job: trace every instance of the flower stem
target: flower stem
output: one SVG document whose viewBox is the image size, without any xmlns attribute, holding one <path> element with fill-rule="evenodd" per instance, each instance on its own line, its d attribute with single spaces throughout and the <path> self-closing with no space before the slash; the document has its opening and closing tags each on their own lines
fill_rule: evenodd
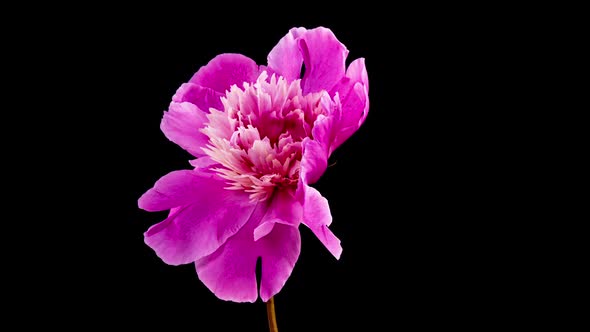
<svg viewBox="0 0 590 332">
<path fill-rule="evenodd" d="M 266 303 L 267 313 L 270 332 L 278 332 L 277 322 L 276 318 L 274 301 L 274 297 L 271 297 Z"/>
</svg>

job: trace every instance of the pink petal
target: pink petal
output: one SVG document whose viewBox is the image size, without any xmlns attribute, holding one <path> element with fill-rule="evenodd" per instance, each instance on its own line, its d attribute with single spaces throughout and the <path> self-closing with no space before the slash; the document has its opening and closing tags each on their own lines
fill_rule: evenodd
<svg viewBox="0 0 590 332">
<path fill-rule="evenodd" d="M 300 78 L 301 69 L 303 61 L 302 55 L 298 45 L 298 39 L 306 32 L 306 28 L 292 28 L 287 35 L 283 37 L 271 51 L 267 57 L 268 65 L 272 72 L 276 73 L 284 77 L 289 82 Z"/>
<path fill-rule="evenodd" d="M 259 204 L 249 222 L 214 253 L 195 262 L 197 273 L 201 281 L 220 299 L 238 302 L 254 302 L 257 298 L 257 286 L 255 272 L 257 259 L 261 256 L 262 268 L 260 296 L 265 302 L 283 287 L 291 273 L 300 253 L 300 236 L 297 227 L 276 223 L 270 233 L 257 241 L 253 239 L 253 231 L 260 223 L 267 211 L 268 205 Z"/>
<path fill-rule="evenodd" d="M 316 189 L 305 185 L 305 199 L 304 208 L 303 223 L 311 229 L 311 230 L 331 253 L 338 259 L 339 259 L 342 252 L 342 248 L 340 244 L 340 240 L 330 231 L 328 227 L 332 220 L 328 202 Z"/>
<path fill-rule="evenodd" d="M 239 302 L 254 302 L 257 298 L 257 287 L 255 271 L 258 254 L 258 244 L 253 240 L 252 235 L 253 229 L 266 212 L 266 205 L 260 202 L 247 224 L 216 251 L 210 255 L 197 260 L 195 263 L 196 270 L 200 280 L 219 298 L 225 300 Z"/>
<path fill-rule="evenodd" d="M 193 167 L 203 169 L 208 169 L 213 166 L 220 165 L 218 162 L 214 161 L 211 157 L 207 156 L 203 156 L 196 159 L 188 161 Z"/>
<path fill-rule="evenodd" d="M 345 73 L 345 60 L 349 52 L 344 45 L 340 43 L 331 30 L 321 27 L 315 29 L 307 31 L 298 42 L 306 68 L 304 76 L 302 80 L 302 86 L 304 93 L 317 92 L 323 90 L 330 91 L 334 85 L 344 77 Z"/>
<path fill-rule="evenodd" d="M 214 108 L 220 110 L 224 109 L 220 99 L 223 94 L 212 89 L 191 83 L 184 83 L 176 92 L 172 99 L 175 102 L 189 102 L 196 105 L 201 110 L 207 113 L 209 112 L 209 108 Z"/>
<path fill-rule="evenodd" d="M 198 172 L 187 170 L 180 170 L 169 173 L 158 180 L 153 187 L 141 196 L 138 202 L 139 208 L 149 211 L 161 211 L 170 209 L 174 207 L 186 205 L 193 202 L 195 198 L 199 196 L 201 177 Z"/>
<path fill-rule="evenodd" d="M 333 88 L 331 94 L 334 95 L 337 91 L 341 100 L 342 110 L 341 118 L 338 122 L 338 129 L 332 144 L 332 149 L 336 149 L 340 145 L 354 133 L 365 120 L 369 110 L 368 87 L 368 77 L 364 62 L 364 59 L 360 58 L 352 62 L 347 71 L 346 76 L 339 81 Z"/>
<path fill-rule="evenodd" d="M 274 226 L 277 222 L 273 221 L 265 221 L 267 222 L 263 222 L 258 226 L 254 229 L 253 233 L 254 237 L 254 241 L 258 241 L 259 239 L 264 237 L 270 233 L 273 230 Z"/>
<path fill-rule="evenodd" d="M 167 138 L 192 154 L 197 157 L 206 155 L 201 149 L 207 144 L 208 138 L 205 134 L 201 133 L 199 129 L 203 127 L 208 121 L 206 114 L 199 109 L 193 104 L 186 102 L 179 103 L 171 102 L 168 112 L 164 112 L 164 115 L 160 127 Z"/>
<path fill-rule="evenodd" d="M 336 136 L 331 146 L 332 150 L 336 149 L 339 146 L 357 131 L 361 125 L 365 120 L 368 113 L 369 107 L 368 93 L 364 86 L 357 82 L 346 98 L 347 98 L 342 104 L 342 119 L 339 123 L 340 127 L 336 134 Z"/>
<path fill-rule="evenodd" d="M 301 162 L 301 175 L 305 184 L 311 184 L 317 182 L 326 169 L 327 167 L 327 153 L 325 150 L 317 140 L 313 140 L 306 138 L 303 142 L 303 154 Z"/>
<path fill-rule="evenodd" d="M 259 226 L 254 229 L 254 240 L 256 241 L 270 233 L 273 229 L 275 223 L 278 223 L 298 227 L 302 219 L 303 207 L 297 199 L 294 192 L 290 190 L 278 190 L 273 196 L 268 211 L 262 219 Z"/>
<path fill-rule="evenodd" d="M 260 294 L 262 301 L 266 302 L 273 296 L 279 292 L 285 284 L 292 272 L 301 250 L 301 243 L 300 234 L 297 228 L 282 224 L 276 224 L 271 233 L 259 241 L 261 247 L 260 252 L 262 269 L 261 274 L 261 281 Z"/>
<path fill-rule="evenodd" d="M 332 145 L 335 140 L 338 131 L 338 127 L 341 117 L 342 109 L 338 95 L 334 96 L 333 100 L 328 93 L 324 92 L 321 98 L 321 106 L 325 109 L 326 115 L 319 115 L 314 123 L 312 134 L 313 141 L 317 142 L 319 146 L 311 146 L 312 150 L 305 159 L 310 158 L 311 161 L 313 157 L 318 160 L 315 161 L 316 167 L 305 166 L 307 170 L 312 169 L 317 169 L 318 174 L 310 178 L 306 183 L 308 184 L 317 181 L 318 177 L 322 175 L 325 170 L 325 166 L 322 166 L 324 162 L 323 159 L 327 159 L 324 161 L 327 165 L 327 160 L 333 151 Z M 323 151 L 320 154 L 320 147 Z"/>
<path fill-rule="evenodd" d="M 150 246 L 165 263 L 175 265 L 190 263 L 215 251 L 233 235 L 248 221 L 254 210 L 255 206 L 244 192 L 232 191 L 224 189 L 227 184 L 216 176 L 206 173 L 192 172 L 198 175 L 191 179 L 191 187 L 188 193 L 191 200 L 190 204 L 175 209 L 167 219 L 162 222 L 151 227 L 145 234 L 145 243 Z M 174 196 L 180 192 L 172 192 Z"/>
<path fill-rule="evenodd" d="M 242 88 L 242 82 L 255 82 L 258 76 L 259 69 L 255 62 L 246 56 L 239 54 L 220 54 L 214 58 L 206 65 L 200 68 L 194 75 L 189 82 L 208 88 L 223 94 L 233 85 L 235 84 Z"/>
<path fill-rule="evenodd" d="M 349 66 L 346 72 L 346 76 L 350 78 L 354 82 L 359 82 L 366 86 L 368 92 L 369 85 L 368 80 L 368 76 L 365 64 L 365 58 L 360 58 L 353 61 Z"/>
</svg>

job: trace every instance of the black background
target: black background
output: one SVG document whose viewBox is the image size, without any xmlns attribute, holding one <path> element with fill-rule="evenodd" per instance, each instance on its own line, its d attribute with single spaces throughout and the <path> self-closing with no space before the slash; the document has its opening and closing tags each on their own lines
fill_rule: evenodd
<svg viewBox="0 0 590 332">
<path fill-rule="evenodd" d="M 364 56 L 369 76 L 371 109 L 365 125 L 332 155 L 329 169 L 315 186 L 329 200 L 334 221 L 330 229 L 341 239 L 344 250 L 340 261 L 335 260 L 308 229 L 302 226 L 302 252 L 294 270 L 282 291 L 275 297 L 280 331 L 315 331 L 420 329 L 425 327 L 474 328 L 493 325 L 512 314 L 502 308 L 502 287 L 507 271 L 494 271 L 495 257 L 504 244 L 492 242 L 498 217 L 482 192 L 497 175 L 488 168 L 502 169 L 481 151 L 492 152 L 482 132 L 489 130 L 495 100 L 482 94 L 483 82 L 504 55 L 489 47 L 490 35 L 478 25 L 479 13 L 468 19 L 438 15 L 437 8 L 394 11 L 385 18 L 373 17 L 379 10 L 350 9 L 345 15 L 326 11 L 275 15 L 266 11 L 241 16 L 239 10 L 175 10 L 147 14 L 112 9 L 96 14 L 86 10 L 49 30 L 37 29 L 39 39 L 53 41 L 53 48 L 38 47 L 45 55 L 45 76 L 67 82 L 51 90 L 62 126 L 53 127 L 56 149 L 46 161 L 59 164 L 44 188 L 65 188 L 70 194 L 63 198 L 49 190 L 47 201 L 59 200 L 59 204 L 47 204 L 63 221 L 45 227 L 58 236 L 47 239 L 45 258 L 37 268 L 46 275 L 34 283 L 40 291 L 29 298 L 41 311 L 58 310 L 47 319 L 60 325 L 139 328 L 163 326 L 170 330 L 211 331 L 266 331 L 265 303 L 239 304 L 219 300 L 198 280 L 193 264 L 177 267 L 165 265 L 143 241 L 143 231 L 165 218 L 166 213 L 148 213 L 137 208 L 137 199 L 161 177 L 170 171 L 189 168 L 190 155 L 164 137 L 158 126 L 175 90 L 218 53 L 241 53 L 264 65 L 269 51 L 291 27 L 329 27 L 350 51 L 347 63 Z"/>
</svg>

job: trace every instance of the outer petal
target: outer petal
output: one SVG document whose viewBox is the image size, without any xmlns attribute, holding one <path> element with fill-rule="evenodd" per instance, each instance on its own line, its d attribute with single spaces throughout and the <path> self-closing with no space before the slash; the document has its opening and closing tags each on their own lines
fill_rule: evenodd
<svg viewBox="0 0 590 332">
<path fill-rule="evenodd" d="M 368 93 L 365 87 L 359 83 L 356 83 L 351 90 L 347 98 L 342 104 L 342 119 L 339 125 L 339 129 L 336 133 L 335 138 L 331 145 L 332 151 L 338 147 L 358 130 L 361 125 L 365 120 L 368 113 L 369 105 Z"/>
<path fill-rule="evenodd" d="M 265 302 L 280 291 L 291 274 L 295 264 L 299 256 L 301 247 L 301 242 L 299 230 L 295 227 L 282 224 L 276 224 L 271 233 L 267 236 L 260 240 L 260 255 L 262 258 L 262 268 L 260 293 L 261 299 Z"/>
<path fill-rule="evenodd" d="M 262 219 L 259 226 L 254 229 L 254 240 L 256 241 L 270 233 L 276 223 L 278 223 L 298 227 L 302 219 L 303 208 L 298 199 L 296 198 L 295 193 L 289 190 L 282 190 L 275 193 L 272 198 L 272 201 L 266 214 Z"/>
<path fill-rule="evenodd" d="M 319 115 L 314 124 L 312 131 L 312 136 L 314 141 L 318 142 L 321 147 L 325 152 L 320 155 L 321 157 L 326 159 L 330 156 L 334 149 L 332 146 L 338 132 L 340 120 L 342 116 L 342 109 L 338 93 L 332 99 L 326 91 L 321 98 L 321 105 L 325 110 L 327 115 Z M 314 183 L 312 181 L 305 183 Z"/>
<path fill-rule="evenodd" d="M 202 170 L 208 169 L 209 171 L 212 167 L 216 167 L 220 166 L 220 164 L 212 159 L 208 156 L 204 156 L 193 160 L 188 161 L 193 167 L 198 168 Z"/>
<path fill-rule="evenodd" d="M 235 84 L 241 87 L 243 82 L 255 82 L 258 76 L 259 69 L 255 62 L 251 59 L 241 54 L 220 54 L 214 58 L 206 65 L 200 68 L 194 75 L 189 82 L 208 88 L 223 94 L 233 85 Z"/>
<path fill-rule="evenodd" d="M 208 112 L 210 107 L 220 110 L 224 109 L 220 99 L 224 94 L 215 90 L 192 83 L 183 83 L 171 100 L 175 102 L 189 102 L 196 105 L 201 111 Z"/>
<path fill-rule="evenodd" d="M 174 209 L 166 220 L 151 227 L 145 234 L 145 243 L 155 250 L 158 256 L 167 264 L 176 265 L 190 263 L 215 251 L 233 235 L 248 221 L 254 210 L 256 204 L 251 202 L 246 194 L 242 192 L 225 190 L 226 183 L 217 176 L 210 173 L 191 171 L 196 174 L 187 185 L 181 186 L 182 190 L 177 191 L 171 190 L 158 194 L 176 196 L 187 193 L 191 200 L 190 204 Z"/>
<path fill-rule="evenodd" d="M 282 38 L 276 46 L 272 49 L 267 58 L 269 70 L 286 78 L 289 82 L 300 78 L 301 69 L 303 61 L 303 57 L 298 45 L 298 40 L 307 30 L 304 28 L 292 28 L 287 35 Z"/>
<path fill-rule="evenodd" d="M 170 209 L 174 207 L 186 205 L 196 200 L 200 195 L 200 190 L 204 190 L 200 185 L 201 176 L 198 172 L 187 170 L 174 171 L 164 176 L 157 181 L 153 187 L 141 196 L 138 202 L 139 207 L 147 211 L 161 211 Z"/>
<path fill-rule="evenodd" d="M 368 77 L 363 58 L 359 58 L 351 63 L 344 78 L 333 87 L 331 94 L 333 95 L 337 93 L 340 96 L 342 108 L 341 118 L 338 123 L 338 129 L 332 143 L 332 149 L 336 148 L 341 144 L 355 132 L 365 120 L 369 110 L 368 87 Z"/>
<path fill-rule="evenodd" d="M 344 45 L 340 43 L 331 30 L 321 27 L 307 31 L 298 42 L 306 68 L 304 76 L 302 80 L 303 93 L 317 92 L 322 90 L 331 91 L 334 85 L 344 77 L 345 73 L 345 60 L 349 52 Z"/>
<path fill-rule="evenodd" d="M 172 102 L 167 113 L 165 111 L 160 127 L 168 139 L 177 144 L 190 153 L 197 157 L 206 155 L 200 148 L 205 146 L 208 141 L 208 137 L 199 130 L 208 122 L 207 115 L 191 103 L 185 102 L 180 103 Z"/>
<path fill-rule="evenodd" d="M 360 58 L 353 61 L 349 66 L 345 75 L 349 78 L 354 82 L 359 82 L 363 84 L 367 88 L 367 92 L 369 87 L 368 76 L 365 64 L 365 58 Z"/>
<path fill-rule="evenodd" d="M 332 219 L 329 207 L 328 202 L 315 188 L 305 186 L 305 199 L 304 208 L 303 223 L 311 229 L 311 230 L 331 253 L 338 259 L 339 259 L 342 252 L 342 248 L 340 244 L 340 240 L 326 227 L 331 223 Z"/>
<path fill-rule="evenodd" d="M 276 223 L 269 234 L 257 241 L 253 237 L 253 231 L 260 223 L 267 211 L 268 206 L 260 202 L 249 222 L 214 253 L 195 262 L 197 273 L 200 279 L 215 295 L 221 299 L 239 302 L 254 302 L 257 298 L 257 287 L 255 271 L 257 258 L 261 257 L 262 264 L 261 297 L 265 301 L 281 289 L 290 275 L 300 252 L 300 235 L 296 227 Z"/>
<path fill-rule="evenodd" d="M 326 151 L 318 141 L 307 138 L 303 142 L 303 154 L 300 167 L 301 167 L 301 175 L 306 184 L 311 184 L 317 182 L 326 169 L 327 167 L 327 160 L 328 156 Z"/>
<path fill-rule="evenodd" d="M 258 254 L 258 245 L 253 241 L 252 234 L 254 228 L 266 212 L 266 205 L 263 203 L 259 203 L 247 224 L 216 251 L 212 254 L 195 261 L 196 270 L 200 280 L 220 299 L 238 302 L 254 302 L 257 298 L 257 287 L 255 271 Z"/>
</svg>

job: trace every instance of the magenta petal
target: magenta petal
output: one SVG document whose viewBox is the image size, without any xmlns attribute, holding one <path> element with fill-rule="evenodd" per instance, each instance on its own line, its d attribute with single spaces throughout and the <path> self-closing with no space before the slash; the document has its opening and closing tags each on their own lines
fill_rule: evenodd
<svg viewBox="0 0 590 332">
<path fill-rule="evenodd" d="M 260 293 L 261 299 L 265 302 L 280 291 L 291 274 L 295 264 L 299 256 L 301 248 L 301 242 L 299 230 L 295 227 L 282 224 L 276 224 L 271 233 L 259 241 L 261 248 L 261 265 L 262 265 Z"/>
<path fill-rule="evenodd" d="M 220 99 L 223 94 L 212 89 L 191 83 L 183 83 L 171 100 L 175 102 L 189 102 L 196 105 L 201 110 L 207 113 L 209 112 L 209 108 L 214 108 L 220 110 L 224 109 Z"/>
<path fill-rule="evenodd" d="M 180 170 L 169 173 L 158 180 L 153 187 L 141 196 L 138 202 L 139 207 L 147 211 L 161 211 L 171 209 L 171 208 L 186 205 L 192 203 L 199 194 L 201 177 L 197 172 L 188 170 Z"/>
<path fill-rule="evenodd" d="M 274 226 L 277 222 L 275 221 L 265 221 L 255 228 L 253 233 L 254 237 L 254 241 L 257 241 L 267 235 L 273 230 Z"/>
<path fill-rule="evenodd" d="M 287 190 L 281 190 L 276 192 L 273 196 L 267 212 L 261 221 L 259 226 L 254 229 L 254 240 L 256 241 L 270 233 L 273 229 L 275 223 L 278 223 L 298 227 L 302 219 L 303 207 L 297 199 L 294 192 Z"/>
<path fill-rule="evenodd" d="M 301 69 L 303 61 L 302 55 L 298 45 L 298 38 L 302 36 L 307 30 L 304 28 L 292 28 L 287 35 L 283 37 L 273 49 L 272 49 L 267 58 L 268 62 L 268 66 L 272 72 L 276 73 L 286 78 L 289 82 L 300 78 Z"/>
<path fill-rule="evenodd" d="M 243 82 L 255 82 L 259 72 L 258 65 L 252 59 L 240 54 L 220 54 L 214 58 L 206 65 L 200 68 L 194 75 L 189 82 L 208 88 L 223 94 L 233 85 L 235 84 L 241 87 Z"/>
<path fill-rule="evenodd" d="M 215 251 L 230 237 L 240 230 L 249 219 L 252 214 L 256 204 L 251 202 L 246 194 L 242 192 L 225 190 L 226 183 L 218 178 L 210 175 L 199 175 L 191 181 L 194 186 L 190 195 L 192 202 L 188 205 L 175 209 L 166 220 L 151 227 L 145 234 L 145 243 L 150 246 L 165 263 L 175 265 L 190 263 Z"/>
<path fill-rule="evenodd" d="M 356 83 L 353 88 L 342 103 L 342 118 L 339 124 L 340 126 L 338 131 L 332 144 L 332 149 L 335 149 L 339 146 L 358 130 L 361 125 L 365 120 L 368 113 L 369 105 L 368 94 L 366 88 L 360 83 Z"/>
<path fill-rule="evenodd" d="M 215 166 L 219 165 L 219 163 L 213 160 L 211 157 L 207 156 L 203 156 L 196 159 L 188 161 L 193 167 L 201 169 L 207 169 L 213 166 Z"/>
<path fill-rule="evenodd" d="M 198 157 L 206 154 L 200 149 L 208 143 L 208 137 L 199 131 L 208 121 L 206 114 L 199 109 L 193 104 L 186 102 L 179 103 L 171 102 L 168 112 L 164 112 L 164 115 L 160 127 L 167 138 L 192 154 L 192 155 Z"/>
<path fill-rule="evenodd" d="M 272 197 L 272 201 L 265 216 L 263 217 L 262 222 L 270 221 L 274 221 L 297 227 L 301 220 L 303 211 L 300 203 L 296 199 L 293 191 L 289 190 L 278 190 Z"/>
<path fill-rule="evenodd" d="M 311 230 L 331 253 L 338 259 L 339 259 L 342 252 L 342 248 L 340 244 L 340 240 L 326 227 L 331 223 L 332 219 L 327 199 L 326 199 L 314 188 L 306 186 L 305 194 L 304 215 L 303 223 L 311 229 Z"/>
<path fill-rule="evenodd" d="M 303 154 L 301 162 L 301 175 L 305 184 L 311 184 L 317 182 L 326 169 L 327 167 L 327 153 L 318 141 L 307 138 L 303 142 Z"/>
<path fill-rule="evenodd" d="M 254 228 L 266 212 L 266 205 L 262 203 L 258 204 L 250 218 L 249 222 L 223 244 L 220 248 L 210 255 L 197 260 L 195 263 L 196 270 L 200 280 L 219 298 L 225 300 L 239 302 L 254 302 L 257 298 L 257 285 L 255 272 L 256 268 L 256 262 L 259 256 L 259 244 L 253 240 L 252 233 Z"/>
<path fill-rule="evenodd" d="M 247 224 L 240 231 L 230 238 L 214 253 L 195 262 L 197 273 L 201 281 L 220 299 L 238 302 L 254 302 L 257 298 L 257 287 L 255 271 L 257 258 L 261 258 L 262 270 L 260 295 L 264 302 L 281 289 L 290 275 L 297 260 L 300 252 L 301 242 L 298 228 L 280 223 L 274 223 L 270 233 L 257 241 L 252 236 L 254 230 L 267 212 L 268 206 L 260 202 Z"/>
<path fill-rule="evenodd" d="M 332 95 L 337 92 L 340 98 L 342 107 L 341 118 L 338 122 L 338 129 L 332 143 L 332 149 L 336 148 L 352 135 L 360 126 L 365 120 L 369 110 L 368 87 L 368 77 L 363 58 L 359 58 L 351 63 L 344 78 L 335 85 L 331 93 Z"/>
<path fill-rule="evenodd" d="M 330 91 L 334 85 L 344 77 L 345 73 L 345 60 L 349 52 L 344 45 L 340 43 L 331 30 L 321 27 L 312 30 L 308 30 L 299 41 L 299 47 L 302 53 L 306 68 L 304 76 L 302 80 L 302 88 L 305 93 L 316 92 L 323 90 Z"/>
<path fill-rule="evenodd" d="M 365 86 L 368 92 L 369 85 L 368 80 L 368 76 L 365 64 L 365 58 L 358 58 L 351 63 L 348 68 L 346 72 L 346 76 L 354 82 L 360 82 Z"/>
</svg>

